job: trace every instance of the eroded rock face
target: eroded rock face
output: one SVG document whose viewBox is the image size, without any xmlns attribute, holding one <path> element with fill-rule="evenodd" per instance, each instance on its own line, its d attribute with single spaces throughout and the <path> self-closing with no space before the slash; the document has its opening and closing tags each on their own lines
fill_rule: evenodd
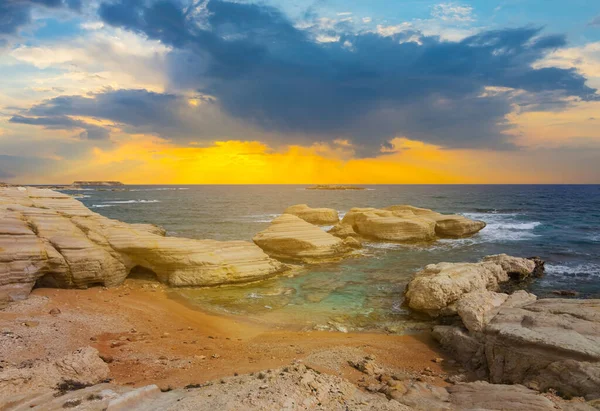
<svg viewBox="0 0 600 411">
<path fill-rule="evenodd" d="M 554 388 L 566 395 L 576 396 L 600 395 L 599 387 L 600 377 L 600 300 L 542 299 L 519 308 L 503 307 L 485 329 L 485 349 L 491 382 L 521 383 L 541 389 Z"/>
<path fill-rule="evenodd" d="M 339 223 L 339 218 L 337 210 L 329 208 L 312 208 L 305 204 L 298 204 L 300 205 L 289 206 L 284 212 L 284 214 L 292 214 L 304 220 L 309 223 L 317 225 L 331 225 Z"/>
<path fill-rule="evenodd" d="M 411 242 L 429 242 L 441 237 L 457 238 L 473 235 L 485 227 L 485 222 L 472 220 L 459 215 L 444 215 L 431 210 L 405 205 L 396 205 L 384 209 L 366 208 L 353 208 L 345 215 L 340 224 L 332 229 L 331 233 L 342 238 L 357 235 L 374 240 L 410 243 Z"/>
<path fill-rule="evenodd" d="M 0 373 L 0 398 L 5 398 L 9 396 L 30 392 L 47 392 L 58 388 L 60 384 L 66 384 L 84 386 L 98 384 L 109 377 L 109 369 L 105 362 L 100 358 L 97 350 L 91 347 L 86 347 L 77 350 L 71 354 L 57 360 L 39 362 L 30 367 L 4 369 Z"/>
<path fill-rule="evenodd" d="M 256 235 L 252 240 L 269 255 L 276 258 L 307 263 L 314 263 L 338 260 L 349 254 L 356 244 L 348 244 L 339 238 L 325 232 L 318 227 L 290 214 L 283 214 L 272 221 L 270 226 Z"/>
<path fill-rule="evenodd" d="M 532 294 L 521 291 L 510 296 L 498 307 L 494 301 L 495 297 L 485 299 L 467 294 L 463 298 L 468 301 L 471 312 L 466 314 L 461 308 L 462 300 L 457 304 L 463 322 L 471 332 L 457 326 L 434 326 L 433 336 L 467 368 L 478 373 L 481 378 L 488 377 L 492 383 L 523 384 L 530 388 L 542 391 L 552 389 L 567 397 L 583 397 L 588 400 L 600 399 L 600 300 L 535 299 Z M 488 317 L 486 321 L 478 322 L 474 313 L 482 314 L 480 318 Z"/>
<path fill-rule="evenodd" d="M 482 331 L 492 318 L 496 315 L 499 310 L 501 305 L 506 301 L 509 295 L 502 293 L 498 293 L 486 290 L 483 291 L 471 292 L 464 295 L 459 299 L 456 306 L 457 312 L 466 328 L 470 331 L 474 332 L 478 332 Z"/>
<path fill-rule="evenodd" d="M 513 257 L 504 255 L 486 257 L 482 262 L 474 263 L 446 263 L 430 264 L 416 274 L 407 287 L 405 295 L 406 302 L 413 310 L 425 312 L 433 316 L 456 313 L 456 305 L 461 297 L 468 293 L 489 291 L 495 291 L 499 289 L 499 284 L 506 282 L 511 278 L 506 268 L 514 269 L 518 267 L 521 271 L 522 277 L 527 276 L 526 269 L 530 269 L 529 275 L 535 270 L 535 263 L 524 258 Z"/>
<path fill-rule="evenodd" d="M 69 196 L 52 190 L 20 187 L 0 188 L 0 307 L 11 301 L 26 298 L 36 282 L 50 286 L 69 288 L 83 288 L 93 285 L 113 286 L 120 284 L 134 267 L 141 266 L 154 272 L 159 280 L 173 286 L 189 285 L 202 286 L 257 280 L 274 275 L 286 269 L 285 265 L 268 257 L 263 251 L 252 243 L 243 241 L 221 242 L 210 240 L 194 240 L 164 236 L 164 230 L 149 224 L 127 224 L 101 216 L 86 208 L 83 204 Z"/>
</svg>

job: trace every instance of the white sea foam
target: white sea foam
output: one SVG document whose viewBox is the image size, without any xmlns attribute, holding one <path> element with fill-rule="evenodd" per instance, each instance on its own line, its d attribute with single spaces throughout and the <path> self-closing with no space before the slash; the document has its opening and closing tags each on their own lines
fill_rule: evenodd
<svg viewBox="0 0 600 411">
<path fill-rule="evenodd" d="M 374 242 L 373 242 L 367 242 L 363 243 L 364 248 L 365 247 L 375 249 L 400 249 L 405 247 L 404 245 L 397 243 Z"/>
<path fill-rule="evenodd" d="M 144 188 L 134 189 L 130 189 L 128 190 L 134 192 L 147 191 L 170 191 L 183 190 L 187 190 L 190 188 L 184 187 L 159 187 L 155 188 Z"/>
<path fill-rule="evenodd" d="M 158 203 L 161 201 L 157 200 L 116 200 L 114 201 L 106 201 L 103 203 L 108 204 L 125 204 L 144 203 Z"/>
<path fill-rule="evenodd" d="M 572 266 L 561 264 L 545 264 L 545 271 L 548 276 L 552 275 L 577 276 L 581 275 L 586 276 L 600 276 L 600 265 L 591 263 L 585 263 Z"/>
<path fill-rule="evenodd" d="M 258 214 L 256 215 L 250 215 L 245 217 L 244 219 L 247 219 L 255 223 L 268 223 L 270 222 L 274 219 L 280 216 L 282 214 Z"/>
<path fill-rule="evenodd" d="M 94 208 L 99 208 L 112 207 L 116 205 L 108 204 L 94 204 L 89 207 Z"/>
<path fill-rule="evenodd" d="M 463 241 L 463 243 L 499 242 L 512 241 L 520 241 L 529 239 L 539 236 L 533 231 L 543 223 L 535 221 L 523 221 L 519 220 L 520 215 L 516 213 L 463 213 L 465 217 L 486 222 L 486 227 L 473 237 L 464 240 L 472 240 L 471 242 L 467 241 Z"/>
</svg>

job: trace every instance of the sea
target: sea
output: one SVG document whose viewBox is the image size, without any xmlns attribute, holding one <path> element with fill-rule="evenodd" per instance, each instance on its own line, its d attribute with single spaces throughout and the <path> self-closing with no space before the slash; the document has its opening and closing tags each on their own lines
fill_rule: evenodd
<svg viewBox="0 0 600 411">
<path fill-rule="evenodd" d="M 555 291 L 574 291 L 579 298 L 600 298 L 600 185 L 367 185 L 365 190 L 325 191 L 310 190 L 298 185 L 130 185 L 121 187 L 90 187 L 83 190 L 65 191 L 99 214 L 130 223 L 153 223 L 167 230 L 168 235 L 200 239 L 231 240 L 249 240 L 264 228 L 288 206 L 298 204 L 338 209 L 341 218 L 351 207 L 384 207 L 397 204 L 408 204 L 485 221 L 488 225 L 473 237 L 461 239 L 444 239 L 428 245 L 405 245 L 393 243 L 367 242 L 360 254 L 337 263 L 297 267 L 290 274 L 256 283 L 208 288 L 186 288 L 170 290 L 171 296 L 203 311 L 246 319 L 280 328 L 307 330 L 365 331 L 382 330 L 395 333 L 409 333 L 428 326 L 428 322 L 403 307 L 403 291 L 414 273 L 428 264 L 443 262 L 475 262 L 487 255 L 502 253 L 523 257 L 538 256 L 546 261 L 545 277 L 525 286 L 540 297 L 556 297 Z"/>
</svg>

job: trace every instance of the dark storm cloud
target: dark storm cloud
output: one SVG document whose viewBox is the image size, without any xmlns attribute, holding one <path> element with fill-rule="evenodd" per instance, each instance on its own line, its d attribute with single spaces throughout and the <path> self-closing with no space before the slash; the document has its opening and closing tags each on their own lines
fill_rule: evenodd
<svg viewBox="0 0 600 411">
<path fill-rule="evenodd" d="M 41 6 L 49 8 L 54 8 L 67 7 L 78 11 L 81 7 L 81 0 L 0 0 L 0 35 L 13 35 L 18 33 L 19 29 L 31 22 L 31 9 L 35 6 Z"/>
<path fill-rule="evenodd" d="M 69 117 L 62 115 L 39 117 L 28 117 L 20 115 L 15 115 L 8 120 L 13 123 L 43 126 L 47 129 L 60 129 L 65 130 L 84 129 L 79 135 L 82 139 L 97 140 L 104 140 L 109 138 L 109 131 L 105 128 L 79 120 L 72 119 Z"/>
<path fill-rule="evenodd" d="M 229 117 L 221 115 L 216 104 L 210 101 L 198 100 L 202 103 L 201 107 L 190 106 L 187 98 L 173 94 L 152 92 L 145 90 L 108 90 L 86 96 L 61 96 L 45 100 L 25 110 L 20 110 L 19 114 L 12 117 L 10 122 L 35 125 L 58 129 L 85 128 L 90 133 L 95 126 L 108 135 L 108 130 L 101 128 L 82 120 L 73 120 L 70 116 L 97 118 L 111 121 L 126 132 L 137 133 L 155 134 L 167 139 L 185 142 L 198 139 L 210 141 L 221 137 L 234 138 L 244 133 L 245 137 L 256 138 L 249 129 L 238 124 Z"/>
<path fill-rule="evenodd" d="M 341 40 L 329 43 L 316 42 L 312 29 L 299 29 L 278 10 L 265 5 L 236 3 L 219 0 L 183 4 L 175 0 L 119 0 L 100 4 L 99 15 L 105 23 L 141 34 L 174 48 L 168 55 L 170 86 L 173 90 L 196 91 L 216 98 L 216 102 L 205 105 L 203 109 L 216 107 L 232 118 L 254 125 L 271 135 L 278 134 L 282 143 L 306 143 L 344 138 L 352 141 L 365 156 L 375 153 L 392 137 L 402 136 L 450 147 L 475 147 L 510 148 L 505 131 L 510 127 L 505 119 L 515 103 L 525 110 L 561 110 L 567 96 L 589 101 L 598 97 L 585 83 L 586 79 L 573 69 L 548 68 L 534 69 L 533 64 L 551 51 L 566 46 L 564 35 L 541 35 L 540 29 L 530 27 L 482 32 L 457 42 L 446 41 L 414 31 L 385 36 L 370 32 L 355 34 L 341 26 L 335 27 Z M 208 138 L 215 127 L 210 116 L 190 120 L 191 113 L 185 99 L 175 94 L 152 93 L 145 90 L 120 90 L 98 93 L 90 98 L 65 96 L 46 101 L 31 108 L 24 116 L 47 118 L 76 115 L 109 119 L 132 129 L 150 130 L 168 138 Z M 512 93 L 486 93 L 487 86 L 525 90 L 528 96 L 516 101 Z M 228 137 L 247 139 L 243 132 Z M 407 40 L 415 36 L 419 37 L 419 44 Z"/>
<path fill-rule="evenodd" d="M 270 131 L 313 135 L 315 140 L 347 137 L 362 146 L 376 148 L 392 136 L 401 135 L 455 147 L 493 147 L 506 146 L 504 117 L 511 111 L 511 102 L 506 95 L 481 96 L 485 86 L 518 88 L 533 93 L 552 93 L 554 97 L 576 96 L 584 100 L 595 99 L 595 90 L 585 86 L 585 78 L 572 69 L 547 68 L 533 69 L 531 65 L 550 51 L 566 45 L 564 36 L 542 36 L 537 28 L 508 29 L 482 32 L 458 42 L 446 42 L 437 37 L 420 36 L 420 44 L 404 41 L 407 33 L 384 37 L 374 33 L 342 34 L 339 42 L 323 44 L 314 41 L 310 32 L 296 28 L 284 15 L 274 8 L 262 5 L 210 0 L 200 23 L 189 15 L 191 10 L 174 1 L 147 2 L 136 0 L 123 0 L 101 4 L 99 14 L 106 23 L 140 33 L 174 47 L 170 57 L 172 86 L 193 89 L 216 97 L 225 111 L 231 115 L 253 122 Z"/>
</svg>

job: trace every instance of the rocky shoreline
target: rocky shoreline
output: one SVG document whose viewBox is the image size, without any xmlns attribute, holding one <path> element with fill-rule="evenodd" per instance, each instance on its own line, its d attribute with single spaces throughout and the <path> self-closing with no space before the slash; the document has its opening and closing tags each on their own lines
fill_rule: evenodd
<svg viewBox="0 0 600 411">
<path fill-rule="evenodd" d="M 194 312 L 166 298 L 166 286 L 204 286 L 259 280 L 288 271 L 289 263 L 314 264 L 351 257 L 365 240 L 430 243 L 439 238 L 460 238 L 478 233 L 486 223 L 405 205 L 382 209 L 354 208 L 340 221 L 336 211 L 299 205 L 290 207 L 250 242 L 201 240 L 166 237 L 160 227 L 123 223 L 95 214 L 71 197 L 51 190 L 22 187 L 1 187 L 0 192 L 0 325 L 0 410 L 49 410 L 69 408 L 84 410 L 286 409 L 361 410 L 600 410 L 600 300 L 542 299 L 524 291 L 502 292 L 543 273 L 543 261 L 495 254 L 475 263 L 441 263 L 428 265 L 414 276 L 405 292 L 405 305 L 432 318 L 432 332 L 421 337 L 323 332 L 297 333 L 272 330 Z M 127 278 L 139 269 L 162 283 Z M 318 225 L 335 225 L 328 233 Z M 34 286 L 76 289 L 37 288 L 27 300 Z"/>
</svg>

